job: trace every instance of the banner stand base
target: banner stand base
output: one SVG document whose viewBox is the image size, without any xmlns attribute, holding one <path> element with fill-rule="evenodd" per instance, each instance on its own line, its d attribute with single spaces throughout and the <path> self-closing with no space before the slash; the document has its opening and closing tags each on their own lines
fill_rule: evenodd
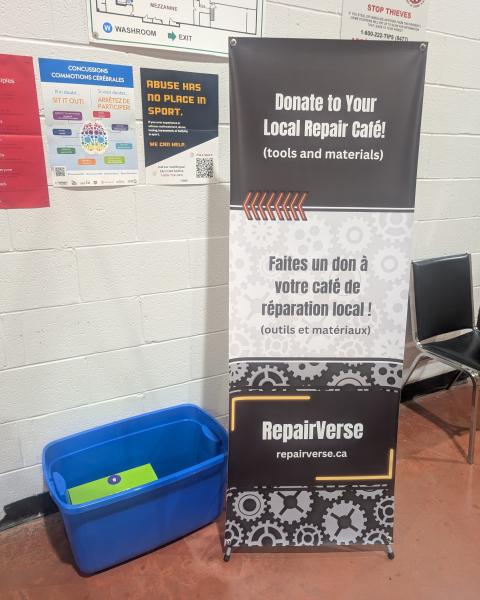
<svg viewBox="0 0 480 600">
<path fill-rule="evenodd" d="M 227 543 L 225 545 L 225 549 L 224 556 L 223 558 L 224 562 L 229 562 L 232 554 L 232 550 L 233 550 L 232 546 Z M 390 544 L 385 544 L 385 549 L 389 560 L 394 560 L 395 556 L 393 549 L 393 545 L 389 543 Z"/>
<path fill-rule="evenodd" d="M 224 558 L 224 562 L 229 562 L 232 552 L 232 548 L 231 546 L 227 544 L 225 548 Z"/>
<path fill-rule="evenodd" d="M 395 557 L 393 550 L 393 548 L 391 544 L 387 544 L 386 547 L 387 555 L 389 560 L 393 560 Z"/>
</svg>

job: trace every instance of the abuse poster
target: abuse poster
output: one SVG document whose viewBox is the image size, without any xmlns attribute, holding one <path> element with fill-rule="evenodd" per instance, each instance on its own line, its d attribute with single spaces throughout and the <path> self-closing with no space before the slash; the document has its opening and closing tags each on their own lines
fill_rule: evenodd
<svg viewBox="0 0 480 600">
<path fill-rule="evenodd" d="M 238 547 L 318 546 L 322 544 L 393 544 L 396 441 L 408 297 L 410 249 L 427 44 L 408 42 L 370 42 L 286 39 L 236 40 L 230 52 L 231 110 L 230 298 L 229 356 L 230 406 L 229 476 L 225 538 L 227 552 Z"/>
<path fill-rule="evenodd" d="M 221 4 L 213 0 L 170 0 L 166 2 L 152 2 L 152 0 L 86 0 L 88 16 L 90 41 L 95 43 L 157 48 L 183 52 L 204 53 L 223 56 L 228 55 L 228 38 L 234 34 L 249 37 L 262 35 L 264 8 L 264 0 L 222 0 Z"/>
<path fill-rule="evenodd" d="M 43 147 L 32 57 L 0 54 L 0 209 L 19 208 L 32 208 L 49 206 L 49 200 Z"/>
<path fill-rule="evenodd" d="M 137 149 L 136 145 L 133 76 L 132 67 L 121 65 L 102 63 L 40 58 L 39 65 L 45 112 L 50 166 L 53 184 L 57 186 L 90 186 L 133 185 L 138 183 Z"/>
<path fill-rule="evenodd" d="M 341 39 L 387 40 L 392 41 L 420 41 L 424 39 L 428 10 L 428 0 L 391 0 L 387 3 L 372 3 L 365 0 L 343 0 Z"/>
<path fill-rule="evenodd" d="M 146 69 L 141 68 L 141 81 L 146 179 L 146 184 L 197 184 L 214 183 L 218 172 L 218 75 L 169 70 Z"/>
</svg>

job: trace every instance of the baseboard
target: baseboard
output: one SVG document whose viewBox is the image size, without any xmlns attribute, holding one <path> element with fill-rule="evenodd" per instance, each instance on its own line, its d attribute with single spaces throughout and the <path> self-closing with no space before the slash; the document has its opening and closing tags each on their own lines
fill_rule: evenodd
<svg viewBox="0 0 480 600">
<path fill-rule="evenodd" d="M 410 383 L 403 387 L 401 395 L 401 402 L 405 402 L 410 400 L 417 396 L 425 395 L 446 389 L 456 378 L 458 374 L 458 371 L 449 371 L 435 376 Z M 461 381 L 466 378 L 466 374 L 461 374 L 456 381 Z"/>
<path fill-rule="evenodd" d="M 0 531 L 7 529 L 33 519 L 51 514 L 59 510 L 52 500 L 48 492 L 43 493 L 25 498 L 4 506 L 5 515 L 0 522 Z"/>
<path fill-rule="evenodd" d="M 5 516 L 0 522 L 0 531 L 1 531 L 39 517 L 48 515 L 58 511 L 57 507 L 51 499 L 49 494 L 46 492 L 41 494 L 22 499 L 5 506 L 4 508 Z M 406 402 L 414 397 L 429 394 L 444 389 L 455 379 L 457 372 L 448 372 L 409 384 L 402 389 L 401 402 Z M 464 374 L 458 380 L 465 379 Z"/>
</svg>

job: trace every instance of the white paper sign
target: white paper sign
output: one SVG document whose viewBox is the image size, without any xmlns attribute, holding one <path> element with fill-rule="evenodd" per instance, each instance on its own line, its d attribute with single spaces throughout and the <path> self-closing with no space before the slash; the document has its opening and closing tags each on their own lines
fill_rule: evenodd
<svg viewBox="0 0 480 600">
<path fill-rule="evenodd" d="M 223 55 L 228 55 L 228 38 L 238 36 L 262 36 L 263 10 L 264 0 L 222 0 L 221 4 L 213 0 L 168 0 L 168 2 L 152 2 L 152 0 L 87 0 L 90 42 L 98 43 L 137 46 L 161 47 L 172 50 Z"/>
<path fill-rule="evenodd" d="M 386 4 L 382 2 L 372 3 L 365 0 L 343 0 L 342 24 L 341 39 L 381 40 L 390 41 L 423 41 L 425 37 L 425 31 L 428 9 L 428 0 L 390 0 Z"/>
</svg>

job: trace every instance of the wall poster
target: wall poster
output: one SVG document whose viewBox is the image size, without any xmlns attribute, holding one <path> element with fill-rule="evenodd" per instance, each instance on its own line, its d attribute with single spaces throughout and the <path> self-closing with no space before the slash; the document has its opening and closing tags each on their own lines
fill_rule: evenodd
<svg viewBox="0 0 480 600">
<path fill-rule="evenodd" d="M 343 0 L 341 39 L 354 39 L 400 41 L 420 41 L 424 39 L 428 10 L 428 0 L 389 0 L 388 4 L 367 2 L 367 0 Z"/>
<path fill-rule="evenodd" d="M 148 69 L 140 68 L 143 115 L 144 145 L 147 184 L 198 184 L 214 182 L 218 172 L 218 75 L 169 70 Z"/>
<path fill-rule="evenodd" d="M 32 57 L 0 54 L 0 209 L 17 208 L 32 208 L 49 206 L 49 200 L 42 138 Z"/>
<path fill-rule="evenodd" d="M 133 185 L 139 182 L 137 160 L 133 79 L 132 67 L 113 64 L 41 58 L 39 63 L 46 122 L 50 164 L 54 186 L 90 186 Z"/>
<path fill-rule="evenodd" d="M 408 295 L 410 250 L 427 44 L 322 40 L 237 38 L 230 52 L 231 110 L 230 303 L 230 443 L 225 542 L 231 547 L 317 546 L 323 544 L 392 544 L 393 537 L 396 442 Z"/>
<path fill-rule="evenodd" d="M 214 0 L 170 0 L 166 2 L 153 2 L 149 0 L 87 0 L 90 42 L 96 43 L 154 47 L 178 51 L 224 55 L 228 55 L 228 38 L 232 35 L 240 35 L 249 37 L 262 35 L 264 0 L 223 0 L 220 4 Z"/>
</svg>

